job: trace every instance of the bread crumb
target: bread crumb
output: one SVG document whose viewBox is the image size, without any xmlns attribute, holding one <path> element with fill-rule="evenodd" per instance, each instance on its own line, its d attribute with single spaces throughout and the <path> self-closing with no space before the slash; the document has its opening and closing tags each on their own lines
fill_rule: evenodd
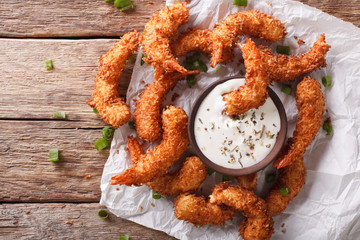
<svg viewBox="0 0 360 240">
<path fill-rule="evenodd" d="M 305 41 L 300 39 L 297 41 L 298 45 L 302 45 L 305 44 Z"/>
<path fill-rule="evenodd" d="M 85 179 L 88 179 L 92 177 L 91 175 L 87 175 L 86 174 Z"/>
<path fill-rule="evenodd" d="M 73 222 L 68 220 L 67 221 L 66 219 L 65 224 L 68 224 L 73 225 Z"/>
<path fill-rule="evenodd" d="M 119 188 L 116 188 L 117 191 L 119 191 Z"/>
<path fill-rule="evenodd" d="M 28 210 L 24 213 L 28 214 L 32 211 Z"/>
<path fill-rule="evenodd" d="M 129 93 L 132 92 L 133 89 L 131 87 L 128 91 Z"/>
<path fill-rule="evenodd" d="M 139 209 L 140 209 L 140 213 L 143 209 L 143 208 L 141 205 Z"/>
<path fill-rule="evenodd" d="M 285 223 L 284 223 L 280 226 L 283 227 L 285 226 Z"/>
<path fill-rule="evenodd" d="M 271 7 L 272 6 L 272 2 L 266 2 L 267 5 Z"/>
<path fill-rule="evenodd" d="M 153 203 L 150 205 L 153 207 L 155 207 L 155 204 Z"/>
</svg>

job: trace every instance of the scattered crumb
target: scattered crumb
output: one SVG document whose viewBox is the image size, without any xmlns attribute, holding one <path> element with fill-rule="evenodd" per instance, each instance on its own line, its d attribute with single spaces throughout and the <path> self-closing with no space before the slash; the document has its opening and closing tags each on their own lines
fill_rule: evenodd
<svg viewBox="0 0 360 240">
<path fill-rule="evenodd" d="M 65 224 L 68 224 L 73 225 L 73 222 L 68 220 L 67 221 L 66 219 Z"/>
<path fill-rule="evenodd" d="M 177 99 L 180 95 L 176 93 L 174 93 L 171 99 L 171 101 L 175 101 L 176 99 L 176 97 Z"/>
<path fill-rule="evenodd" d="M 86 174 L 85 179 L 88 179 L 92 177 L 91 175 L 87 175 Z"/>
<path fill-rule="evenodd" d="M 296 36 L 294 36 L 294 39 L 297 40 L 299 38 Z"/>
<path fill-rule="evenodd" d="M 140 81 L 141 84 L 145 84 L 145 81 L 143 80 Z"/>
<path fill-rule="evenodd" d="M 116 150 L 116 153 L 119 154 L 119 150 Z"/>
<path fill-rule="evenodd" d="M 117 191 L 119 191 L 119 188 L 116 188 Z"/>
<path fill-rule="evenodd" d="M 143 209 L 143 208 L 141 205 L 139 209 L 140 209 L 140 213 Z"/>
<path fill-rule="evenodd" d="M 148 1 L 148 4 L 152 4 L 151 5 L 155 3 L 151 1 Z"/>
<path fill-rule="evenodd" d="M 130 93 L 133 89 L 131 88 L 127 91 Z"/>
<path fill-rule="evenodd" d="M 305 44 L 305 41 L 301 39 L 300 39 L 297 41 L 298 45 L 301 45 Z"/>
<path fill-rule="evenodd" d="M 272 6 L 272 2 L 266 2 L 267 5 L 271 7 Z"/>
<path fill-rule="evenodd" d="M 150 205 L 153 207 L 155 207 L 155 204 L 153 203 Z"/>
<path fill-rule="evenodd" d="M 281 230 L 282 233 L 285 234 L 286 233 L 286 229 Z"/>
<path fill-rule="evenodd" d="M 283 227 L 285 226 L 285 223 L 284 223 L 280 226 Z"/>
<path fill-rule="evenodd" d="M 27 214 L 28 214 L 32 211 L 28 210 L 24 213 Z"/>
</svg>

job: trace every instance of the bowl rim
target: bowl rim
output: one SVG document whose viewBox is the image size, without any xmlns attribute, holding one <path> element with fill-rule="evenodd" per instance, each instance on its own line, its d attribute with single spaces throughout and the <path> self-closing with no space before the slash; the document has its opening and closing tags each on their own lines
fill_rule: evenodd
<svg viewBox="0 0 360 240">
<path fill-rule="evenodd" d="M 287 132 L 287 118 L 285 110 L 283 105 L 280 99 L 274 91 L 269 87 L 267 87 L 269 96 L 274 103 L 279 113 L 280 119 L 280 129 L 276 139 L 275 145 L 268 155 L 264 159 L 257 163 L 248 167 L 239 169 L 234 169 L 221 166 L 215 163 L 206 157 L 201 150 L 197 144 L 195 136 L 195 130 L 194 128 L 196 115 L 199 108 L 201 104 L 207 95 L 218 85 L 230 80 L 238 78 L 246 78 L 242 75 L 237 75 L 235 76 L 227 77 L 217 80 L 213 83 L 208 86 L 199 96 L 195 101 L 193 108 L 192 107 L 188 125 L 188 133 L 189 135 L 191 148 L 204 164 L 215 171 L 226 175 L 233 176 L 237 176 L 248 175 L 260 171 L 274 161 L 280 153 L 285 143 Z"/>
</svg>

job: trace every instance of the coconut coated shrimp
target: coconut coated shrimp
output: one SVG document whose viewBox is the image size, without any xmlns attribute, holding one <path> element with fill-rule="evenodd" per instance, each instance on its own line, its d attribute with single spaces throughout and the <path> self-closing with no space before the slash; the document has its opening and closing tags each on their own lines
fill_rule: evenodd
<svg viewBox="0 0 360 240">
<path fill-rule="evenodd" d="M 119 97 L 118 83 L 123 72 L 126 61 L 138 47 L 140 34 L 136 31 L 134 31 L 123 36 L 113 49 L 110 50 L 105 56 L 101 56 L 99 60 L 99 70 L 95 80 L 95 86 L 92 100 L 87 102 L 91 107 L 95 107 L 98 111 L 101 118 L 106 122 L 117 128 L 130 120 L 131 114 L 129 108 L 123 100 L 123 99 Z"/>
</svg>

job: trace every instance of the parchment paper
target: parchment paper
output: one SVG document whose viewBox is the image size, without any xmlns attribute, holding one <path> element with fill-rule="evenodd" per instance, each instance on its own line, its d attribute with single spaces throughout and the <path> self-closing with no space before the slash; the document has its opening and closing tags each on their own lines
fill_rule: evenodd
<svg viewBox="0 0 360 240">
<path fill-rule="evenodd" d="M 232 0 L 194 0 L 189 4 L 190 12 L 189 24 L 179 30 L 184 31 L 189 27 L 210 28 L 231 13 L 245 10 L 256 9 L 272 15 L 286 23 L 287 35 L 285 40 L 271 45 L 273 49 L 276 44 L 291 45 L 291 54 L 306 53 L 320 35 L 325 32 L 327 42 L 332 46 L 326 57 L 328 65 L 325 69 L 312 73 L 312 77 L 321 81 L 322 76 L 330 75 L 333 80 L 332 87 L 322 88 L 326 98 L 326 108 L 331 119 L 334 133 L 330 137 L 321 129 L 304 156 L 307 172 L 306 183 L 299 194 L 290 204 L 282 214 L 273 217 L 275 222 L 273 239 L 360 239 L 360 168 L 359 147 L 360 105 L 360 30 L 353 25 L 298 2 L 281 0 L 266 1 L 249 0 L 246 8 L 234 6 Z M 104 167 L 101 185 L 102 194 L 100 203 L 106 206 L 115 215 L 164 232 L 179 239 L 239 239 L 238 226 L 242 220 L 240 212 L 232 221 L 227 222 L 223 227 L 213 226 L 195 227 L 191 224 L 177 220 L 174 215 L 172 198 L 153 199 L 149 188 L 145 186 L 139 187 L 113 186 L 109 185 L 111 177 L 120 173 L 130 166 L 128 153 L 125 149 L 129 135 L 135 135 L 135 131 L 124 125 L 117 130 L 111 145 L 110 155 Z M 178 83 L 174 90 L 169 93 L 166 103 L 180 106 L 189 114 L 195 99 L 209 84 L 222 77 L 239 74 L 243 69 L 236 67 L 238 63 L 236 59 L 234 64 L 228 64 L 216 73 L 210 66 L 208 72 L 199 74 L 196 86 L 190 89 L 184 81 Z M 141 52 L 139 52 L 127 94 L 127 100 L 133 112 L 134 108 L 133 101 L 143 89 L 145 85 L 153 81 L 153 68 L 145 64 L 140 66 Z M 297 112 L 294 96 L 287 96 L 279 90 L 279 84 L 272 87 L 284 103 L 289 123 L 288 136 L 291 136 L 297 119 Z M 261 172 L 256 192 L 262 197 L 269 187 L 264 181 L 264 175 L 273 169 L 269 167 Z M 221 179 L 221 174 L 212 174 L 203 185 L 209 187 Z M 304 45 L 299 46 L 293 36 L 305 41 Z M 171 98 L 177 92 L 180 96 L 172 103 Z M 167 0 L 167 5 L 174 4 L 177 0 Z M 204 57 L 204 61 L 208 64 L 208 58 Z M 243 37 L 239 40 L 244 41 Z"/>
</svg>

